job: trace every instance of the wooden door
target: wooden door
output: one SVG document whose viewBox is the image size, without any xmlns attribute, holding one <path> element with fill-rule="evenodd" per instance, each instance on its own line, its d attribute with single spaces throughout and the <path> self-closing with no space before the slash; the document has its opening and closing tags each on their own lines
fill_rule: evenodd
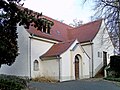
<svg viewBox="0 0 120 90">
<path fill-rule="evenodd" d="M 107 65 L 107 52 L 103 52 L 103 67 L 106 67 Z"/>
<path fill-rule="evenodd" d="M 75 59 L 75 78 L 76 80 L 79 79 L 79 60 L 77 59 Z"/>
</svg>

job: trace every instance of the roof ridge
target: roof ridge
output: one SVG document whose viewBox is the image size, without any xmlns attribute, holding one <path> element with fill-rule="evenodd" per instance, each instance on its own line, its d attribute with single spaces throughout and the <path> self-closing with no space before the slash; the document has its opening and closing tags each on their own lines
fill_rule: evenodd
<svg viewBox="0 0 120 90">
<path fill-rule="evenodd" d="M 51 35 L 45 34 L 41 32 L 36 32 L 36 29 L 32 28 L 29 28 L 28 32 L 31 33 L 32 33 L 40 37 L 45 38 L 52 40 L 59 41 L 59 42 L 58 46 L 60 44 L 65 44 L 63 43 L 69 44 L 69 42 L 74 42 L 72 41 L 77 39 L 79 42 L 85 42 L 89 40 L 91 40 L 95 37 L 92 36 L 96 35 L 97 31 L 98 31 L 103 19 L 102 18 L 97 20 L 86 23 L 78 27 L 73 27 L 67 24 L 63 23 L 48 16 L 44 15 L 42 16 L 40 16 L 47 19 L 55 23 L 54 24 L 54 25 L 51 29 Z M 29 10 L 31 10 L 31 9 L 26 8 Z M 32 10 L 34 13 L 35 11 Z M 20 8 L 25 8 L 23 7 L 22 7 Z M 59 36 L 58 34 L 60 32 Z M 60 31 L 58 32 L 56 31 Z"/>
<path fill-rule="evenodd" d="M 72 28 L 75 28 L 65 23 L 59 21 L 55 19 L 45 15 L 42 16 L 46 16 L 44 17 L 51 19 L 61 24 L 68 26 Z"/>
</svg>

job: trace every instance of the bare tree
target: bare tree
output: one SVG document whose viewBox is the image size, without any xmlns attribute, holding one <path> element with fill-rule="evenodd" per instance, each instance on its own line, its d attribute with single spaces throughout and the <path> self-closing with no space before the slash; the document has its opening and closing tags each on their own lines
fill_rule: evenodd
<svg viewBox="0 0 120 90">
<path fill-rule="evenodd" d="M 94 18 L 98 19 L 99 18 L 104 18 L 105 20 L 106 25 L 108 29 L 112 40 L 115 47 L 115 49 L 118 53 L 119 55 L 120 53 L 120 0 L 94 0 L 95 5 L 94 9 L 96 12 L 94 16 Z M 88 1 L 90 0 L 84 0 L 84 3 Z"/>
<path fill-rule="evenodd" d="M 74 19 L 73 18 L 73 23 L 70 23 L 69 25 L 74 27 L 78 27 L 82 25 L 83 23 L 83 21 L 82 20 Z"/>
</svg>

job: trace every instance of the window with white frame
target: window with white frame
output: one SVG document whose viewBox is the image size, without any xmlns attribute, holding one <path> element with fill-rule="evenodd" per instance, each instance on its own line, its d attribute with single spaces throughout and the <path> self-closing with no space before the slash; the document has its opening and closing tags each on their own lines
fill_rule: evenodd
<svg viewBox="0 0 120 90">
<path fill-rule="evenodd" d="M 39 69 L 39 64 L 38 60 L 35 60 L 34 63 L 33 67 L 34 65 L 34 71 L 38 71 Z"/>
</svg>

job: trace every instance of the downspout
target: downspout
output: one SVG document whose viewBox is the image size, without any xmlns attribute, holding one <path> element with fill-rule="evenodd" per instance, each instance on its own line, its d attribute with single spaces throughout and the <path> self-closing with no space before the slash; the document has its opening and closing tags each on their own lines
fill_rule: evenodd
<svg viewBox="0 0 120 90">
<path fill-rule="evenodd" d="M 32 78 L 31 75 L 31 37 L 29 37 L 29 47 L 30 45 L 29 50 L 29 66 L 30 70 L 29 68 L 30 72 L 29 70 L 30 73 L 30 77 L 29 75 L 30 79 Z"/>
<path fill-rule="evenodd" d="M 92 79 L 94 76 L 94 67 L 93 54 L 93 45 L 92 41 L 90 41 L 91 45 L 91 49 L 92 57 L 91 56 L 92 64 Z"/>
<path fill-rule="evenodd" d="M 72 56 L 72 50 L 70 50 L 71 62 L 71 79 L 73 79 L 73 67 Z"/>
<path fill-rule="evenodd" d="M 56 56 L 58 57 L 59 67 L 59 83 L 61 80 L 61 65 L 60 58 L 61 60 L 60 56 Z"/>
</svg>

